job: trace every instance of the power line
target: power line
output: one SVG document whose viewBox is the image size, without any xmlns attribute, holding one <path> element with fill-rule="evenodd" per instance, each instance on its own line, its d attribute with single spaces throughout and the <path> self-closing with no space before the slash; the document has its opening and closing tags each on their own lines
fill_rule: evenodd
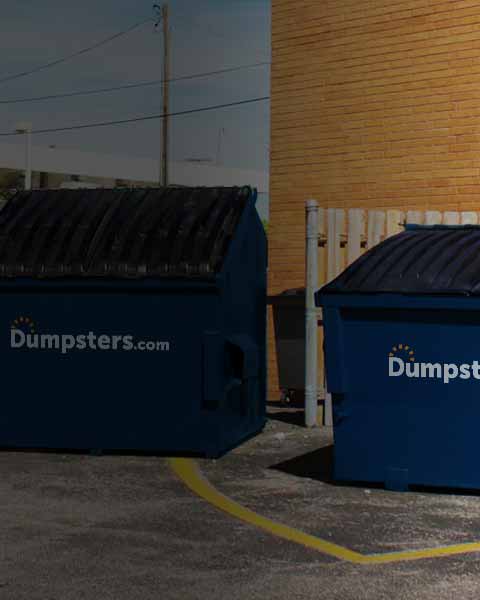
<svg viewBox="0 0 480 600">
<path fill-rule="evenodd" d="M 70 131 L 120 125 L 138 122 L 142 122 L 154 120 L 158 120 L 165 117 L 163 114 L 155 114 L 153 115 L 147 115 L 140 117 L 111 121 L 84 124 L 54 128 L 33 130 L 31 132 L 32 135 L 39 134 L 54 133 Z M 266 96 L 246 100 L 194 109 L 170 113 L 166 117 L 175 117 L 211 111 L 246 105 L 270 100 L 270 96 Z M 0 137 L 15 137 L 24 134 L 15 132 L 1 132 Z"/>
<path fill-rule="evenodd" d="M 152 22 L 152 18 L 148 18 L 131 26 L 92 45 L 70 54 L 55 60 L 26 71 L 21 72 L 0 78 L 0 84 L 26 77 L 51 68 L 97 49 L 115 40 L 128 34 L 149 22 Z"/>
<path fill-rule="evenodd" d="M 135 89 L 152 86 L 160 85 L 164 83 L 164 79 L 158 79 L 138 83 L 86 90 L 81 90 L 35 97 L 16 98 L 0 100 L 0 105 L 26 103 L 68 98 L 82 96 L 103 94 L 126 90 Z M 236 72 L 243 70 L 261 67 L 272 64 L 266 61 L 264 62 L 256 63 L 249 65 L 245 65 L 213 71 L 170 78 L 168 81 L 172 83 L 209 77 L 224 74 Z"/>
</svg>

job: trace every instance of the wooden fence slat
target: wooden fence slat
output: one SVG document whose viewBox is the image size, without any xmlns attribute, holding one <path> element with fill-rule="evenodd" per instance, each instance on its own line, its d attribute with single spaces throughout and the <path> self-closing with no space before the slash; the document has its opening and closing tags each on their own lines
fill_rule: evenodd
<svg viewBox="0 0 480 600">
<path fill-rule="evenodd" d="M 373 243 L 374 237 L 375 219 L 375 215 L 376 211 L 370 210 L 368 211 L 367 226 L 367 249 L 369 249 L 375 244 Z"/>
<path fill-rule="evenodd" d="M 461 224 L 464 225 L 477 225 L 478 223 L 478 213 L 471 211 L 463 211 L 465 212 L 461 212 Z"/>
<path fill-rule="evenodd" d="M 424 223 L 424 213 L 421 211 L 407 211 L 406 219 L 406 223 L 409 224 L 416 224 L 420 225 Z"/>
<path fill-rule="evenodd" d="M 442 213 L 439 211 L 426 211 L 425 216 L 425 225 L 438 225 L 442 223 Z"/>
<path fill-rule="evenodd" d="M 360 257 L 362 250 L 361 248 L 362 238 L 365 234 L 365 211 L 361 209 L 350 209 L 348 213 L 348 227 L 347 250 L 347 263 L 350 264 Z"/>
<path fill-rule="evenodd" d="M 341 273 L 345 267 L 344 262 L 344 254 L 341 249 L 341 245 L 342 237 L 346 237 L 346 224 L 345 211 L 341 209 L 336 210 L 335 223 L 335 248 L 336 252 L 335 261 L 335 277 Z"/>
<path fill-rule="evenodd" d="M 460 215 L 458 212 L 454 211 L 447 211 L 445 212 L 444 213 L 444 224 L 447 225 L 459 225 L 460 223 Z"/>
<path fill-rule="evenodd" d="M 318 211 L 318 230 L 319 236 L 325 236 L 326 234 L 325 215 L 325 211 L 323 208 L 319 208 Z"/>
<path fill-rule="evenodd" d="M 386 227 L 386 236 L 387 238 L 397 234 L 404 230 L 403 223 L 405 219 L 405 215 L 403 211 L 397 210 L 387 210 Z"/>
<path fill-rule="evenodd" d="M 385 234 L 386 215 L 384 211 L 369 211 L 368 222 L 368 229 L 367 248 L 369 249 L 376 245 L 381 241 Z"/>
<path fill-rule="evenodd" d="M 318 250 L 318 279 L 319 287 L 322 287 L 327 281 L 327 277 L 328 261 L 326 243 L 327 235 L 326 218 L 325 209 L 319 207 L 318 212 L 319 247 Z"/>
<path fill-rule="evenodd" d="M 384 211 L 377 211 L 375 222 L 374 231 L 374 241 L 376 245 L 381 242 L 385 236 L 386 214 Z"/>
<path fill-rule="evenodd" d="M 335 253 L 335 209 L 330 209 L 330 207 L 327 211 L 327 282 L 330 282 L 334 277 Z"/>
<path fill-rule="evenodd" d="M 329 281 L 333 280 L 343 269 L 343 263 L 341 249 L 341 238 L 345 233 L 345 211 L 341 209 L 328 208 L 327 211 L 327 258 L 328 262 L 327 279 Z"/>
</svg>

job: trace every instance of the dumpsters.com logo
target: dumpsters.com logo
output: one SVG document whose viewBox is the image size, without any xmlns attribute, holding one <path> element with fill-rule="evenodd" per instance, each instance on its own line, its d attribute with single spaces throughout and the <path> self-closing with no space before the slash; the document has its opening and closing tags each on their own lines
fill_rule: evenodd
<svg viewBox="0 0 480 600">
<path fill-rule="evenodd" d="M 398 377 L 405 377 L 413 379 L 440 379 L 445 385 L 458 378 L 468 380 L 472 378 L 480 380 L 480 362 L 475 360 L 471 363 L 465 363 L 461 364 L 453 363 L 447 363 L 417 362 L 414 349 L 408 345 L 404 344 L 399 344 L 391 349 L 388 359 L 388 376 L 393 378 Z"/>
<path fill-rule="evenodd" d="M 39 334 L 32 318 L 21 316 L 13 321 L 10 330 L 10 348 L 15 349 L 42 350 L 58 351 L 64 354 L 73 351 L 129 351 L 152 352 L 170 352 L 171 346 L 170 341 L 148 340 L 140 340 L 131 335 L 115 335 L 97 334 L 91 331 L 86 333 L 70 334 Z"/>
<path fill-rule="evenodd" d="M 15 330 L 23 332 L 25 334 L 35 334 L 35 324 L 29 317 L 25 317 L 21 316 L 13 321 L 11 328 L 12 331 Z"/>
</svg>

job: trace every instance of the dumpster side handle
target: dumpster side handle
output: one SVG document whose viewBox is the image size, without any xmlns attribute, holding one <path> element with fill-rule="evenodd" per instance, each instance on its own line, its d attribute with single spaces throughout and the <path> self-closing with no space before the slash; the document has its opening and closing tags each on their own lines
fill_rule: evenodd
<svg viewBox="0 0 480 600">
<path fill-rule="evenodd" d="M 221 406 L 224 394 L 224 389 L 222 385 L 222 380 L 219 376 L 219 363 L 224 353 L 224 341 L 219 332 L 204 332 L 203 337 L 203 395 L 202 408 L 208 410 L 217 410 Z"/>
<path fill-rule="evenodd" d="M 203 408 L 207 410 L 217 410 L 222 408 L 227 394 L 236 388 L 241 388 L 245 397 L 243 411 L 248 412 L 248 404 L 247 385 L 254 385 L 254 381 L 258 379 L 260 366 L 259 359 L 259 351 L 257 345 L 246 335 L 235 335 L 225 338 L 218 332 L 205 332 L 203 336 Z"/>
</svg>

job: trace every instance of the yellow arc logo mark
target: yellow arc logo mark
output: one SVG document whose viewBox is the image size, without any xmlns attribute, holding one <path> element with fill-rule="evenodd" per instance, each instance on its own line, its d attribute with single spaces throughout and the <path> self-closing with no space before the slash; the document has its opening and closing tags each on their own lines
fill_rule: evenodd
<svg viewBox="0 0 480 600">
<path fill-rule="evenodd" d="M 406 344 L 399 344 L 393 347 L 389 354 L 389 357 L 394 357 L 402 354 L 405 358 L 411 362 L 415 362 L 415 353 L 412 347 Z"/>
<path fill-rule="evenodd" d="M 35 334 L 35 324 L 31 318 L 27 317 L 21 316 L 16 319 L 12 322 L 11 329 L 29 329 L 31 334 Z"/>
</svg>

